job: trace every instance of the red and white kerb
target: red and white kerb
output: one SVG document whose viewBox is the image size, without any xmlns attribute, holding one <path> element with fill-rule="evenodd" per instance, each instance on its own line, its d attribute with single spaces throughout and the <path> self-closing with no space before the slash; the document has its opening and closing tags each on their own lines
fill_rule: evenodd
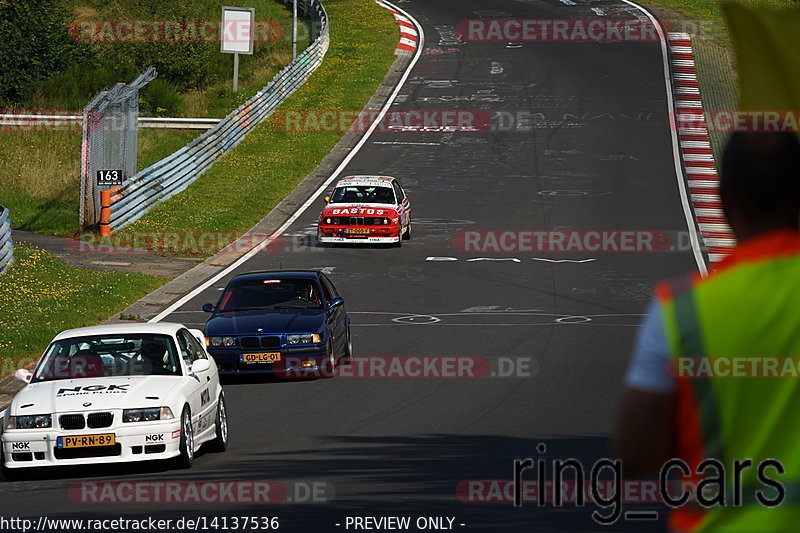
<svg viewBox="0 0 800 533">
<path fill-rule="evenodd" d="M 415 51 L 418 45 L 419 37 L 417 30 L 412 21 L 407 17 L 399 12 L 393 7 L 379 0 L 374 0 L 377 4 L 391 12 L 394 16 L 401 30 L 401 37 L 395 51 L 396 54 Z"/>
<path fill-rule="evenodd" d="M 691 39 L 688 33 L 668 33 L 668 39 L 675 105 L 676 124 L 689 192 L 700 231 L 707 250 L 711 269 L 731 252 L 736 243 L 735 237 L 724 217 L 718 191 L 719 180 L 714 157 L 711 147 L 698 81 Z"/>
</svg>

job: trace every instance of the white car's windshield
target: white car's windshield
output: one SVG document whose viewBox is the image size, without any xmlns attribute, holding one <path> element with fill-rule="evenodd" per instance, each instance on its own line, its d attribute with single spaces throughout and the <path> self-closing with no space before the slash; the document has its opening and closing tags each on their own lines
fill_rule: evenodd
<svg viewBox="0 0 800 533">
<path fill-rule="evenodd" d="M 396 203 L 393 189 L 388 186 L 349 186 L 345 187 L 337 187 L 334 191 L 331 198 L 331 203 L 364 203 L 393 205 Z"/>
<path fill-rule="evenodd" d="M 181 368 L 171 336 L 159 334 L 125 334 L 123 335 L 101 335 L 70 338 L 57 341 L 51 344 L 35 371 L 33 382 L 81 378 L 146 375 L 181 375 Z"/>
</svg>

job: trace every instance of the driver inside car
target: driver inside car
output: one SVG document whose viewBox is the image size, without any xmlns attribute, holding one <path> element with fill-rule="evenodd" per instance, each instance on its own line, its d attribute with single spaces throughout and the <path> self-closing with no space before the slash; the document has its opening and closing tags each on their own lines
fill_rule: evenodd
<svg viewBox="0 0 800 533">
<path fill-rule="evenodd" d="M 170 375 L 175 372 L 168 367 L 165 361 L 166 348 L 162 342 L 155 340 L 148 340 L 146 339 L 141 342 L 140 354 L 142 373 L 144 375 Z"/>
<path fill-rule="evenodd" d="M 317 298 L 316 298 L 313 285 L 309 283 L 305 284 L 298 284 L 296 287 L 296 299 L 306 302 L 312 305 L 317 306 Z"/>
</svg>

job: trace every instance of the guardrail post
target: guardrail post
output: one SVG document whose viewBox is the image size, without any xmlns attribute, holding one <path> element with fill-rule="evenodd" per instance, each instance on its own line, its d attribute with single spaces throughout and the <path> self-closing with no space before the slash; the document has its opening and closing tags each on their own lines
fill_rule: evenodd
<svg viewBox="0 0 800 533">
<path fill-rule="evenodd" d="M 1 205 L 0 208 L 0 274 L 4 273 L 8 268 L 14 262 L 11 223 L 9 219 L 9 210 Z"/>
<path fill-rule="evenodd" d="M 111 230 L 109 225 L 111 221 L 111 190 L 107 190 L 105 191 L 100 191 L 101 209 L 99 226 L 100 236 L 111 236 Z"/>
</svg>

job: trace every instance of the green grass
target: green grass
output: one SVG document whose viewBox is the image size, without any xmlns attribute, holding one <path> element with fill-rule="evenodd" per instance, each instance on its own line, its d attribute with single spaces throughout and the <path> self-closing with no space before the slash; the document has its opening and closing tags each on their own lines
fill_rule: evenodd
<svg viewBox="0 0 800 533">
<path fill-rule="evenodd" d="M 79 130 L 33 131 L 9 130 L 0 131 L 0 204 L 9 207 L 14 227 L 33 231 L 61 236 L 70 236 L 79 232 L 78 221 L 80 190 L 80 156 L 81 134 Z M 140 129 L 139 134 L 139 151 L 138 166 L 140 170 L 160 160 L 188 143 L 201 132 L 197 130 Z"/>
<path fill-rule="evenodd" d="M 36 359 L 56 334 L 66 329 L 97 324 L 125 308 L 161 285 L 168 280 L 142 274 L 118 274 L 70 268 L 63 261 L 40 249 L 17 243 L 15 247 L 15 262 L 6 273 L 0 276 L 0 377 Z"/>
<path fill-rule="evenodd" d="M 182 232 L 244 232 L 253 226 L 293 189 L 330 151 L 342 135 L 342 131 L 315 131 L 307 132 L 285 131 L 276 120 L 263 122 L 231 153 L 218 162 L 183 193 L 156 207 L 142 219 L 125 229 L 123 233 Z M 332 34 L 331 46 L 323 63 L 304 86 L 284 103 L 280 111 L 341 110 L 359 112 L 374 93 L 394 60 L 394 49 L 399 36 L 395 21 L 389 13 L 369 0 L 327 0 L 325 4 L 331 22 Z"/>
<path fill-rule="evenodd" d="M 641 4 L 651 9 L 658 18 L 672 31 L 685 31 L 692 36 L 693 45 L 698 73 L 698 80 L 706 111 L 721 110 L 733 110 L 738 108 L 738 81 L 736 60 L 731 36 L 719 0 L 642 0 Z M 720 162 L 729 133 L 712 128 L 709 132 L 712 149 L 718 162 Z M 793 4 L 784 0 L 738 0 L 741 4 L 771 8 L 785 8 Z"/>
<path fill-rule="evenodd" d="M 730 47 L 731 41 L 728 29 L 723 17 L 720 0 L 641 0 L 641 4 L 648 7 L 654 7 L 662 19 L 671 19 L 674 13 L 692 20 L 699 24 L 687 26 L 696 37 L 712 40 L 723 46 Z M 769 8 L 784 8 L 792 4 L 786 0 L 736 0 L 742 4 L 752 6 L 761 6 Z M 676 26 L 680 29 L 680 23 Z"/>
</svg>

